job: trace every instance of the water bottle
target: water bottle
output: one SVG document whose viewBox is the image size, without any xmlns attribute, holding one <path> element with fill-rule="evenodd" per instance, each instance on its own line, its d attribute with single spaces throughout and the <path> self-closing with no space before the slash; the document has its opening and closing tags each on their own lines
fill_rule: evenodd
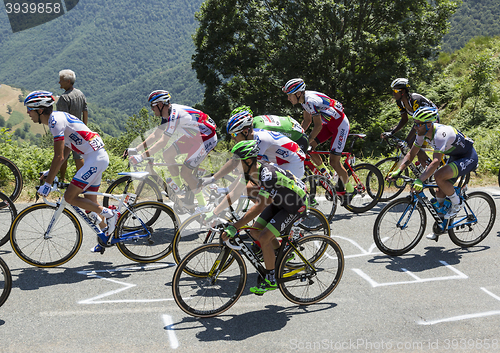
<svg viewBox="0 0 500 353">
<path fill-rule="evenodd" d="M 102 220 L 100 216 L 95 212 L 92 211 L 87 215 L 90 220 L 91 220 L 93 224 L 98 225 L 102 222 Z"/>
<path fill-rule="evenodd" d="M 301 233 L 301 228 L 296 226 L 293 226 L 290 231 L 289 238 L 291 240 L 296 240 L 304 236 Z"/>
<path fill-rule="evenodd" d="M 166 179 L 166 182 L 169 186 L 175 193 L 179 193 L 181 190 L 175 183 L 172 178 L 171 179 L 170 177 Z"/>
<path fill-rule="evenodd" d="M 439 203 L 436 198 L 432 198 L 430 201 L 436 211 L 438 212 L 440 211 L 440 207 L 441 207 Z"/>
</svg>

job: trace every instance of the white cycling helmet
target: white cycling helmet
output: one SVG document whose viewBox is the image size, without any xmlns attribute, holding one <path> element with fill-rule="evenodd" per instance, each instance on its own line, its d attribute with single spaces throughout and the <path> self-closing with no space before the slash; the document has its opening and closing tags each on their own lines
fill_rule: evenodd
<svg viewBox="0 0 500 353">
<path fill-rule="evenodd" d="M 229 119 L 227 123 L 227 133 L 230 134 L 237 133 L 241 132 L 245 128 L 253 126 L 253 118 L 252 111 L 249 109 L 239 110 L 241 109 L 236 109 L 236 114 L 232 115 Z M 246 106 L 242 108 L 247 108 Z"/>
<path fill-rule="evenodd" d="M 396 78 L 391 84 L 391 89 L 401 89 L 405 88 L 407 89 L 410 87 L 408 79 L 404 78 Z"/>
<path fill-rule="evenodd" d="M 282 88 L 282 91 L 287 94 L 292 94 L 301 91 L 305 91 L 306 86 L 304 80 L 300 78 L 290 79 Z"/>
<path fill-rule="evenodd" d="M 52 106 L 55 101 L 52 92 L 44 91 L 33 91 L 25 98 L 24 103 L 25 106 L 31 108 L 43 108 Z"/>
<path fill-rule="evenodd" d="M 170 102 L 171 96 L 169 92 L 164 90 L 156 90 L 152 92 L 151 92 L 148 97 L 148 103 L 151 104 L 156 104 L 160 102 L 162 102 L 165 104 L 169 104 Z"/>
</svg>

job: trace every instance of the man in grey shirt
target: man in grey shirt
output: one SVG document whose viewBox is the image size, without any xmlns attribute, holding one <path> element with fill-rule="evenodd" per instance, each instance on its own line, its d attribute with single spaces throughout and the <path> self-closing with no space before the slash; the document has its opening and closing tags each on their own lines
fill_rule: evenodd
<svg viewBox="0 0 500 353">
<path fill-rule="evenodd" d="M 59 73 L 59 79 L 60 88 L 66 90 L 59 98 L 56 105 L 56 110 L 66 112 L 82 120 L 85 125 L 87 125 L 88 119 L 87 103 L 84 94 L 79 90 L 73 87 L 76 80 L 76 74 L 71 70 L 61 70 Z M 75 161 L 76 169 L 78 170 L 84 165 L 84 161 L 81 155 L 73 151 L 73 157 Z M 64 182 L 67 166 L 67 161 L 65 161 L 60 169 L 60 177 Z"/>
</svg>

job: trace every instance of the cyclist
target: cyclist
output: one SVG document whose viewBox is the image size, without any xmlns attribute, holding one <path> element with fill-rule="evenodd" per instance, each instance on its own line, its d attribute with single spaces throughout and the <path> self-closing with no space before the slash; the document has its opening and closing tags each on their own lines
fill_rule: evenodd
<svg viewBox="0 0 500 353">
<path fill-rule="evenodd" d="M 394 127 L 391 131 L 382 133 L 381 138 L 383 139 L 394 134 L 405 126 L 409 120 L 408 115 L 412 116 L 416 110 L 422 107 L 431 107 L 437 109 L 436 105 L 427 98 L 419 94 L 409 92 L 410 85 L 408 79 L 404 78 L 396 78 L 391 84 L 392 93 L 401 114 L 401 118 L 396 127 Z M 417 155 L 419 163 L 425 168 L 428 158 L 424 150 L 420 150 Z M 414 129 L 411 129 L 405 140 L 408 144 L 409 147 L 414 143 L 416 135 Z M 439 123 L 439 115 L 437 115 L 436 121 Z"/>
<path fill-rule="evenodd" d="M 339 178 L 337 194 L 341 196 L 343 206 L 350 203 L 354 190 L 353 185 L 349 182 L 349 178 L 347 172 L 341 162 L 342 153 L 349 133 L 350 127 L 347 117 L 345 116 L 342 104 L 322 93 L 314 91 L 305 91 L 306 86 L 304 81 L 300 78 L 290 80 L 282 87 L 282 91 L 288 95 L 288 100 L 294 105 L 301 103 L 303 110 L 303 119 L 302 126 L 305 131 L 313 121 L 313 128 L 309 138 L 309 143 L 313 150 L 320 144 L 331 138 L 329 162 L 331 166 L 337 173 Z M 311 159 L 323 173 L 327 173 L 327 169 L 319 155 L 312 154 Z"/>
<path fill-rule="evenodd" d="M 299 179 L 303 177 L 304 173 L 304 166 L 305 154 L 297 144 L 287 137 L 280 133 L 266 130 L 253 128 L 253 116 L 251 110 L 240 110 L 236 109 L 231 116 L 227 124 L 227 132 L 236 143 L 247 140 L 255 140 L 259 149 L 258 156 L 259 160 L 267 161 L 275 164 L 284 169 L 288 170 Z M 217 207 L 206 215 L 206 219 L 219 214 L 227 207 L 232 204 L 232 200 L 236 200 L 243 191 L 243 186 L 246 185 L 248 195 L 254 196 L 258 189 L 253 183 L 242 178 L 240 183 L 233 189 Z M 238 160 L 229 160 L 213 177 L 205 179 L 203 185 L 210 184 L 226 175 L 238 167 Z"/>
<path fill-rule="evenodd" d="M 455 192 L 453 185 L 456 180 L 461 176 L 465 175 L 476 168 L 478 161 L 478 156 L 473 146 L 473 141 L 462 133 L 451 126 L 436 123 L 438 112 L 436 108 L 430 107 L 421 107 L 413 113 L 414 126 L 417 135 L 414 143 L 411 149 L 404 158 L 400 167 L 389 175 L 390 178 L 395 178 L 411 163 L 423 145 L 424 141 L 428 142 L 434 150 L 433 159 L 419 178 L 414 181 L 413 188 L 417 191 L 421 191 L 423 187 L 423 181 L 433 175 L 439 188 L 436 191 L 436 198 L 442 206 L 446 196 L 451 201 L 451 205 L 444 217 L 446 219 L 454 218 L 462 208 L 463 203 Z M 446 165 L 438 169 L 443 154 L 450 156 Z M 428 239 L 437 240 L 438 236 L 432 233 L 427 236 Z"/>
<path fill-rule="evenodd" d="M 309 145 L 308 138 L 300 124 L 294 119 L 289 116 L 265 115 L 253 116 L 253 125 L 254 129 L 260 129 L 279 132 L 298 144 L 302 151 L 307 152 Z M 239 112 L 246 110 L 253 115 L 252 110 L 247 106 L 242 106 L 232 110 L 231 116 L 233 116 Z"/>
<path fill-rule="evenodd" d="M 266 270 L 266 276 L 258 286 L 250 288 L 250 292 L 260 295 L 277 288 L 275 273 L 275 265 L 276 257 L 273 249 L 279 248 L 279 241 L 275 238 L 280 236 L 282 231 L 296 220 L 306 209 L 306 197 L 305 184 L 290 172 L 270 163 L 257 161 L 259 153 L 258 141 L 254 140 L 244 140 L 237 143 L 232 149 L 233 159 L 241 162 L 245 178 L 259 186 L 258 202 L 250 208 L 240 220 L 226 227 L 222 237 L 224 241 L 235 236 L 238 229 L 245 225 L 256 217 L 259 216 L 252 226 L 260 230 L 251 232 L 252 238 L 260 242 Z"/>
<path fill-rule="evenodd" d="M 200 165 L 207 155 L 217 144 L 216 124 L 208 115 L 201 111 L 187 106 L 170 103 L 171 97 L 170 92 L 163 90 L 154 90 L 148 97 L 148 101 L 155 115 L 162 118 L 160 126 L 141 143 L 136 148 L 128 149 L 123 156 L 140 151 L 145 151 L 140 154 L 129 155 L 130 161 L 134 164 L 140 163 L 146 156 L 153 155 L 166 145 L 175 132 L 182 132 L 182 136 L 175 141 L 170 147 L 163 152 L 164 163 L 171 164 L 168 168 L 175 185 L 171 185 L 174 191 L 179 191 L 182 184 L 181 177 L 185 180 L 189 188 L 193 191 L 198 202 L 195 212 L 201 212 L 205 211 L 206 202 L 198 185 L 199 181 L 194 174 L 194 169 Z M 175 155 L 188 153 L 179 174 L 179 168 L 175 165 Z"/>
<path fill-rule="evenodd" d="M 116 210 L 109 209 L 98 204 L 96 195 L 86 195 L 84 191 L 98 191 L 103 173 L 109 165 L 109 159 L 100 135 L 92 131 L 78 118 L 65 112 L 53 111 L 53 104 L 55 100 L 51 92 L 45 91 L 33 91 L 24 99 L 24 104 L 27 108 L 27 112 L 33 122 L 49 126 L 50 131 L 54 137 L 54 154 L 50 169 L 44 173 L 46 182 L 36 191 L 43 196 L 47 196 L 51 191 L 53 182 L 63 162 L 68 158 L 71 151 L 81 154 L 84 159 L 84 164 L 77 172 L 73 178 L 64 195 L 64 199 L 70 204 L 98 214 L 100 219 L 99 225 L 108 237 L 113 234 L 119 214 Z M 91 249 L 95 252 L 104 252 L 104 248 L 99 245 Z M 79 197 L 80 193 L 84 193 L 84 197 Z"/>
</svg>

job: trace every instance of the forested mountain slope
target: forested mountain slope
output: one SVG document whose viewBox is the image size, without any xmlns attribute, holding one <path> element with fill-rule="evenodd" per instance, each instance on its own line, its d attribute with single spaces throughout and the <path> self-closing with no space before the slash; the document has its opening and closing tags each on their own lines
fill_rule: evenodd
<svg viewBox="0 0 500 353">
<path fill-rule="evenodd" d="M 450 21 L 451 26 L 448 34 L 443 37 L 443 43 L 442 47 L 444 51 L 450 52 L 462 48 L 472 38 L 478 36 L 493 36 L 500 35 L 500 0 L 463 0 L 463 4 L 458 9 Z"/>
<path fill-rule="evenodd" d="M 57 94 L 63 93 L 58 84 L 58 70 L 69 68 L 77 73 L 76 87 L 82 90 L 87 97 L 91 108 L 90 117 L 96 121 L 104 131 L 116 135 L 122 130 L 124 118 L 138 112 L 146 103 L 147 94 L 154 89 L 165 89 L 170 90 L 176 103 L 195 104 L 202 99 L 203 89 L 196 79 L 190 63 L 194 48 L 191 36 L 198 25 L 193 15 L 200 8 L 201 0 L 80 0 L 77 6 L 66 14 L 45 24 L 13 34 L 2 2 L 0 6 L 0 83 L 23 88 L 27 91 L 42 89 L 50 90 Z"/>
</svg>

